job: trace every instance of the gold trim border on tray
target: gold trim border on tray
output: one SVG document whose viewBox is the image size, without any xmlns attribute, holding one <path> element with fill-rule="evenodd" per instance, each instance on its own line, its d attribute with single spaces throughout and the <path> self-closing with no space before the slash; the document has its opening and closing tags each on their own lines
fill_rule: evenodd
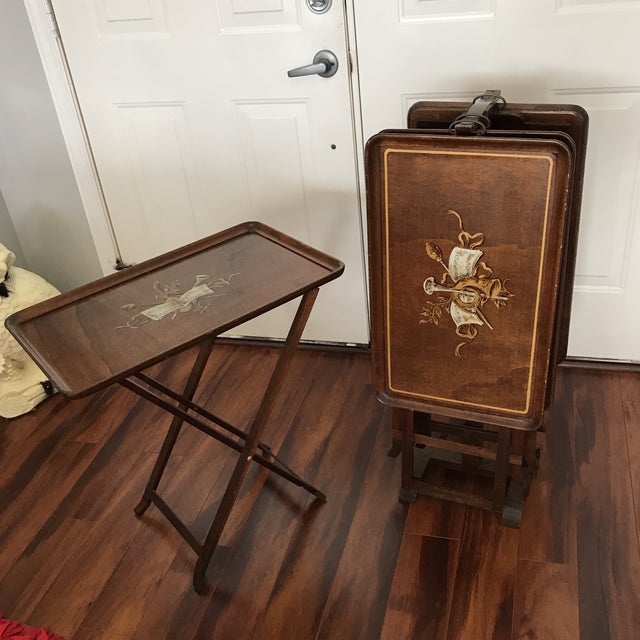
<svg viewBox="0 0 640 640">
<path fill-rule="evenodd" d="M 394 153 L 405 154 L 475 156 L 542 160 L 549 164 L 544 220 L 542 237 L 534 318 L 534 328 L 532 336 L 525 409 L 519 409 L 494 406 L 473 402 L 435 396 L 394 388 L 391 381 L 391 351 L 387 348 L 387 384 L 390 391 L 407 396 L 435 401 L 459 404 L 482 409 L 495 410 L 518 415 L 525 415 L 530 411 L 531 394 L 533 379 L 533 365 L 536 353 L 536 345 L 537 329 L 541 292 L 542 279 L 547 241 L 547 227 L 552 181 L 556 162 L 553 155 L 546 153 L 512 153 L 478 152 L 435 150 L 418 150 L 395 148 L 389 148 L 384 150 L 384 186 L 385 208 L 385 236 L 386 260 L 385 278 L 386 314 L 386 345 L 390 344 L 390 293 L 389 254 L 389 199 L 388 176 L 388 156 Z"/>
</svg>

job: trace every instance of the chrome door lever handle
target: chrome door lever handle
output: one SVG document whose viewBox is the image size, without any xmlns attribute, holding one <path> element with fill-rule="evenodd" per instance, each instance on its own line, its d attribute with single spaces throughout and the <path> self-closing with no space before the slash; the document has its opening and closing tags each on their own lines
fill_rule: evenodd
<svg viewBox="0 0 640 640">
<path fill-rule="evenodd" d="M 328 65 L 324 61 L 322 62 L 308 65 L 292 69 L 287 72 L 288 77 L 298 77 L 318 74 L 322 76 L 324 74 L 328 71 Z"/>
<path fill-rule="evenodd" d="M 298 77 L 318 74 L 321 77 L 326 78 L 334 76 L 338 69 L 338 60 L 336 56 L 332 51 L 326 50 L 321 50 L 315 54 L 312 64 L 292 69 L 287 72 L 288 77 Z"/>
</svg>

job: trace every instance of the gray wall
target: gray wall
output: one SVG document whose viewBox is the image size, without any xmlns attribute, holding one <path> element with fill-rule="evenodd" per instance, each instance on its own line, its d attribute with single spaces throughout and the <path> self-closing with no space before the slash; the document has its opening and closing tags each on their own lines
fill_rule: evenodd
<svg viewBox="0 0 640 640">
<path fill-rule="evenodd" d="M 63 291 L 97 278 L 102 275 L 97 255 L 34 38 L 22 0 L 0 0 L 0 191 L 4 198 L 4 207 L 0 202 L 0 233 L 10 233 L 13 226 L 19 248 L 24 263 L 20 265 L 37 273 Z"/>
<path fill-rule="evenodd" d="M 0 190 L 0 242 L 16 254 L 16 263 L 20 266 L 27 264 L 11 218 L 2 193 Z"/>
</svg>

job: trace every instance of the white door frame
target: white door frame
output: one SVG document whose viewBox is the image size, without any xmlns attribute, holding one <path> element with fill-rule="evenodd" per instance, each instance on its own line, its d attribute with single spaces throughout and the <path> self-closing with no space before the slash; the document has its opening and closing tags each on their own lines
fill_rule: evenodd
<svg viewBox="0 0 640 640">
<path fill-rule="evenodd" d="M 49 0 L 23 0 L 33 33 L 57 114 L 100 263 L 104 275 L 112 274 L 117 259 L 121 257 L 102 190 L 68 68 L 65 61 L 60 37 Z M 357 68 L 356 44 L 354 28 L 354 0 L 343 0 L 345 9 L 347 46 L 352 67 L 350 78 L 351 109 L 353 122 L 356 171 L 359 181 L 358 203 L 361 222 L 363 249 L 366 249 L 366 226 L 364 164 L 363 154 L 364 146 Z M 369 268 L 365 260 L 365 272 Z M 367 286 L 367 277 L 362 285 Z"/>
<path fill-rule="evenodd" d="M 23 0 L 44 70 L 63 135 L 78 188 L 97 253 L 100 266 L 104 275 L 112 273 L 119 254 L 115 237 L 109 219 L 108 213 L 75 97 L 70 77 L 65 64 L 55 20 L 51 12 L 48 0 Z"/>
</svg>

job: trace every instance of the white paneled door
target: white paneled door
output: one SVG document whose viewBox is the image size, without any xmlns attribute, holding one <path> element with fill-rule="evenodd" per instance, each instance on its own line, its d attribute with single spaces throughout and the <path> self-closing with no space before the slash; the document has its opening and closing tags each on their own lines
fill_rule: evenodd
<svg viewBox="0 0 640 640">
<path fill-rule="evenodd" d="M 576 282 L 568 353 L 575 356 L 640 361 L 640 250 L 640 66 L 639 62 L 640 0 L 398 0 L 388 1 L 354 0 L 358 45 L 359 72 L 365 139 L 383 128 L 404 126 L 408 107 L 417 100 L 469 100 L 486 89 L 500 89 L 509 102 L 573 103 L 585 107 L 591 117 Z"/>
<path fill-rule="evenodd" d="M 304 337 L 311 340 L 368 343 L 366 294 L 345 19 L 343 3 L 334 1 L 327 12 L 316 12 L 309 6 L 323 3 L 288 0 L 53 0 L 53 6 L 119 248 L 125 262 L 138 262 L 237 223 L 255 218 L 345 261 L 345 275 L 322 289 Z M 280 337 L 285 333 L 292 310 L 288 308 L 241 328 L 244 335 Z M 287 70 L 312 63 L 316 52 L 329 49 L 339 62 L 332 78 L 315 75 L 289 78 Z"/>
</svg>

